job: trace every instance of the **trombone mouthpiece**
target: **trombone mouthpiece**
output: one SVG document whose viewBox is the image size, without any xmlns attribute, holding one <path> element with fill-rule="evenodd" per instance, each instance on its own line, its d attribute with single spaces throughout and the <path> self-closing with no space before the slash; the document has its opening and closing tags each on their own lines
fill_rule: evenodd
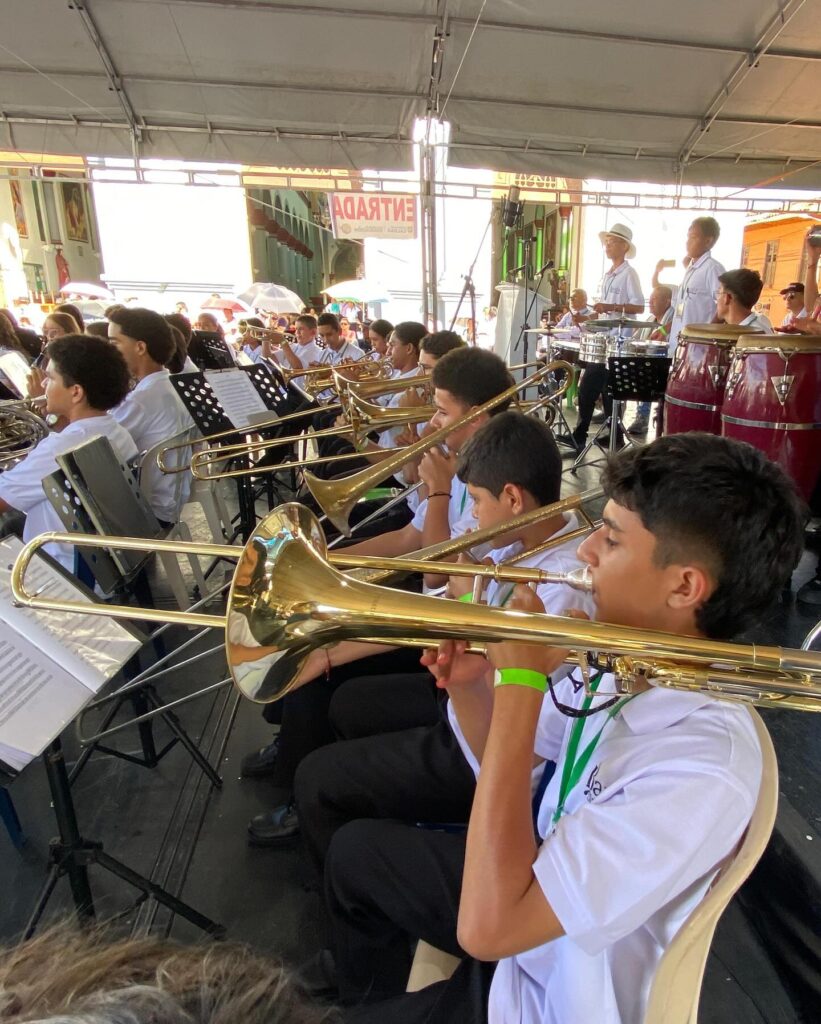
<svg viewBox="0 0 821 1024">
<path fill-rule="evenodd" d="M 565 583 L 574 589 L 587 593 L 591 592 L 593 588 L 591 575 L 589 566 L 584 565 L 565 574 Z"/>
</svg>

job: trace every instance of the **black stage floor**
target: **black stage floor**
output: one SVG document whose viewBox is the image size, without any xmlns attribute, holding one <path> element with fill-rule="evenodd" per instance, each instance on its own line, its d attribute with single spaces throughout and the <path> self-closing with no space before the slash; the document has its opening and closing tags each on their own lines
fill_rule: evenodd
<svg viewBox="0 0 821 1024">
<path fill-rule="evenodd" d="M 105 754 L 94 754 L 73 789 L 81 827 L 86 838 L 101 840 L 109 853 L 181 892 L 183 899 L 227 928 L 229 936 L 298 965 L 316 951 L 322 933 L 320 900 L 297 841 L 290 849 L 258 850 L 246 844 L 246 823 L 252 815 L 280 802 L 282 796 L 265 781 L 239 779 L 241 756 L 270 739 L 271 728 L 263 722 L 258 708 L 224 691 L 180 708 L 180 719 L 195 739 L 203 739 L 225 782 L 221 790 L 212 792 L 179 744 L 155 769 L 146 769 Z M 699 1020 L 704 1024 L 787 1024 L 817 1021 L 800 969 L 818 987 L 819 965 L 811 946 L 818 941 L 821 892 L 821 716 L 764 711 L 780 758 L 782 803 L 777 831 L 765 862 L 720 923 L 708 965 Z M 28 840 L 21 852 L 14 848 L 0 825 L 0 871 L 3 895 L 0 911 L 0 936 L 8 942 L 21 934 L 46 872 L 49 840 L 55 830 L 43 765 L 36 761 L 10 786 Z M 142 930 L 169 927 L 172 935 L 194 940 L 202 933 L 178 916 L 173 920 L 150 904 L 134 910 L 135 890 L 97 868 L 91 868 L 92 885 L 100 917 L 123 915 L 124 925 Z M 793 595 L 784 599 L 757 636 L 757 640 L 798 647 L 816 618 L 796 604 Z M 802 922 L 786 932 L 799 934 L 799 945 L 791 950 L 787 939 L 774 939 L 782 894 L 798 893 L 814 917 L 815 927 L 801 933 Z M 223 658 L 216 653 L 206 662 L 181 671 L 161 685 L 161 693 L 177 697 L 224 674 Z M 62 879 L 50 902 L 45 920 L 53 921 L 72 912 L 68 886 Z M 596 485 L 596 468 L 566 475 L 566 493 Z M 133 727 L 118 736 L 122 749 L 138 754 L 140 742 Z M 808 553 L 793 580 L 794 589 L 808 578 L 815 564 Z M 77 756 L 77 744 L 70 729 L 63 739 L 69 762 Z M 189 635 L 182 629 L 174 630 L 168 647 Z M 206 537 L 203 521 L 193 521 L 194 536 Z M 161 580 L 154 585 L 159 604 L 167 594 Z M 162 723 L 156 729 L 158 744 L 169 734 Z M 210 645 L 219 642 L 221 634 L 211 634 Z"/>
</svg>

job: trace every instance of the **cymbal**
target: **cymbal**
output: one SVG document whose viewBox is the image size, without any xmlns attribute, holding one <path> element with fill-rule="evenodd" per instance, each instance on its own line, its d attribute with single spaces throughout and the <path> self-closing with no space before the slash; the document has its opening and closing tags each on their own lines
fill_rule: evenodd
<svg viewBox="0 0 821 1024">
<path fill-rule="evenodd" d="M 549 327 L 531 328 L 525 330 L 523 333 L 532 334 L 548 335 L 553 333 L 552 327 L 553 325 Z"/>
<path fill-rule="evenodd" d="M 640 320 L 625 318 L 619 318 L 615 319 L 598 319 L 585 321 L 583 325 L 584 329 L 590 330 L 627 328 L 634 329 L 657 329 L 662 325 L 658 322 L 654 321 Z"/>
</svg>

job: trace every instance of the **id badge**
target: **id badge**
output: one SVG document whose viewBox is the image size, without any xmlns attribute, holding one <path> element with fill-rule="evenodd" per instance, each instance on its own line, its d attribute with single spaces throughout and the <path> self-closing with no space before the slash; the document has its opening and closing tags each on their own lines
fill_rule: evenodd
<svg viewBox="0 0 821 1024">
<path fill-rule="evenodd" d="M 684 302 L 682 301 L 677 304 L 675 312 L 677 317 L 682 317 L 684 310 Z"/>
</svg>

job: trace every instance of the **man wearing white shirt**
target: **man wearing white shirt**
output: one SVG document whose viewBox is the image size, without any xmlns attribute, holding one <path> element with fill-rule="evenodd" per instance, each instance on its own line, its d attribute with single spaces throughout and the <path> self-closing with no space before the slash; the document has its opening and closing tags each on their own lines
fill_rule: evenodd
<svg viewBox="0 0 821 1024">
<path fill-rule="evenodd" d="M 447 945 L 469 954 L 449 980 L 375 1005 L 352 1008 L 346 1021 L 441 1024 L 634 1024 L 644 1019 L 648 994 L 661 957 L 745 832 L 758 798 L 762 767 L 760 746 L 748 710 L 705 693 L 667 692 L 633 676 L 631 696 L 613 695 L 613 677 L 590 668 L 591 695 L 576 676 L 554 682 L 566 653 L 543 646 L 500 642 L 488 646 L 494 672 L 491 692 L 460 678 L 460 649 L 441 649 L 431 669 L 449 691 L 464 742 L 480 771 L 467 834 L 463 874 L 437 869 L 438 836 L 417 840 L 418 892 L 438 890 L 440 914 L 432 920 L 429 895 L 417 905 L 420 934 L 450 935 Z M 608 498 L 601 528 L 584 540 L 577 554 L 590 568 L 597 618 L 622 626 L 725 641 L 745 629 L 776 601 L 804 549 L 801 505 L 787 476 L 758 450 L 724 438 L 694 433 L 667 437 L 613 457 L 602 481 Z M 391 933 L 385 897 L 347 924 L 375 944 Z M 325 874 L 330 877 L 337 844 L 356 838 L 359 861 L 374 866 L 369 838 L 357 821 L 336 833 Z M 507 606 L 519 612 L 541 612 L 542 602 L 524 587 Z M 539 777 L 534 799 L 534 772 L 545 759 L 556 759 L 555 773 Z M 446 918 L 458 898 L 458 924 Z M 759 538 L 752 560 L 748 537 Z"/>
<path fill-rule="evenodd" d="M 129 430 L 139 450 L 143 452 L 193 426 L 193 421 L 172 384 L 165 364 L 173 351 L 173 341 L 168 324 L 162 316 L 148 309 L 133 308 L 113 311 L 109 321 L 109 339 L 120 351 L 135 383 L 133 389 L 112 413 L 115 419 Z M 176 507 L 177 482 L 174 475 L 161 473 L 157 465 L 144 467 L 143 482 L 148 502 L 161 525 L 168 526 L 175 522 L 179 511 Z M 187 457 L 183 449 L 176 453 L 178 458 Z"/>
<path fill-rule="evenodd" d="M 680 286 L 676 289 L 673 302 L 674 312 L 669 336 L 668 355 L 673 358 L 681 329 L 689 324 L 714 322 L 716 312 L 715 298 L 719 277 L 725 268 L 711 256 L 711 251 L 720 236 L 720 226 L 713 217 L 697 217 L 691 224 L 687 232 L 686 251 L 689 262 Z M 660 263 L 652 284 L 658 284 L 657 276 L 661 265 Z"/>
<path fill-rule="evenodd" d="M 628 226 L 616 223 L 609 230 L 598 233 L 607 257 L 611 262 L 611 268 L 605 273 L 600 286 L 600 300 L 592 307 L 599 316 L 611 318 L 623 315 L 636 315 L 644 311 L 644 299 L 637 271 L 627 262 L 637 253 L 632 238 L 632 231 Z M 577 424 L 571 436 L 571 449 L 567 454 L 575 457 L 584 447 L 598 396 L 603 396 L 606 417 L 610 415 L 612 403 L 606 395 L 608 369 L 605 364 L 586 364 L 578 386 L 578 417 Z"/>
<path fill-rule="evenodd" d="M 553 327 L 558 329 L 578 328 L 581 322 L 588 319 L 594 315 L 594 310 L 588 304 L 588 296 L 584 289 L 578 288 L 571 292 L 569 299 L 570 308 Z"/>
<path fill-rule="evenodd" d="M 275 342 L 267 338 L 263 342 L 261 358 L 274 361 L 294 369 L 300 369 L 318 365 L 323 361 L 323 349 L 317 344 L 317 318 L 309 314 L 303 314 L 296 318 L 294 329 L 295 340 L 293 344 L 282 334 L 279 350 L 274 348 Z M 301 378 L 294 378 L 299 382 Z"/>
<path fill-rule="evenodd" d="M 48 343 L 47 352 L 49 359 L 45 375 L 46 411 L 68 421 L 62 431 L 50 433 L 18 464 L 0 475 L 0 511 L 16 509 L 27 514 L 22 538 L 27 541 L 44 532 L 66 530 L 43 489 L 42 480 L 58 468 L 56 457 L 95 437 L 103 436 L 108 439 L 117 455 L 124 461 L 132 459 L 139 451 L 130 433 L 107 413 L 123 400 L 129 385 L 128 370 L 122 357 L 106 340 L 90 335 L 69 335 Z M 69 572 L 74 572 L 74 546 L 50 544 L 45 547 Z"/>
<path fill-rule="evenodd" d="M 787 287 L 781 290 L 780 294 L 784 299 L 787 311 L 782 321 L 781 326 L 787 326 L 792 324 L 795 319 L 805 317 L 807 314 L 804 303 L 805 290 L 803 282 L 791 282 Z"/>
<path fill-rule="evenodd" d="M 773 331 L 770 321 L 763 315 L 754 313 L 752 309 L 760 296 L 764 284 L 757 271 L 742 268 L 720 274 L 716 296 L 716 315 L 726 323 L 749 327 L 770 335 Z"/>
</svg>

